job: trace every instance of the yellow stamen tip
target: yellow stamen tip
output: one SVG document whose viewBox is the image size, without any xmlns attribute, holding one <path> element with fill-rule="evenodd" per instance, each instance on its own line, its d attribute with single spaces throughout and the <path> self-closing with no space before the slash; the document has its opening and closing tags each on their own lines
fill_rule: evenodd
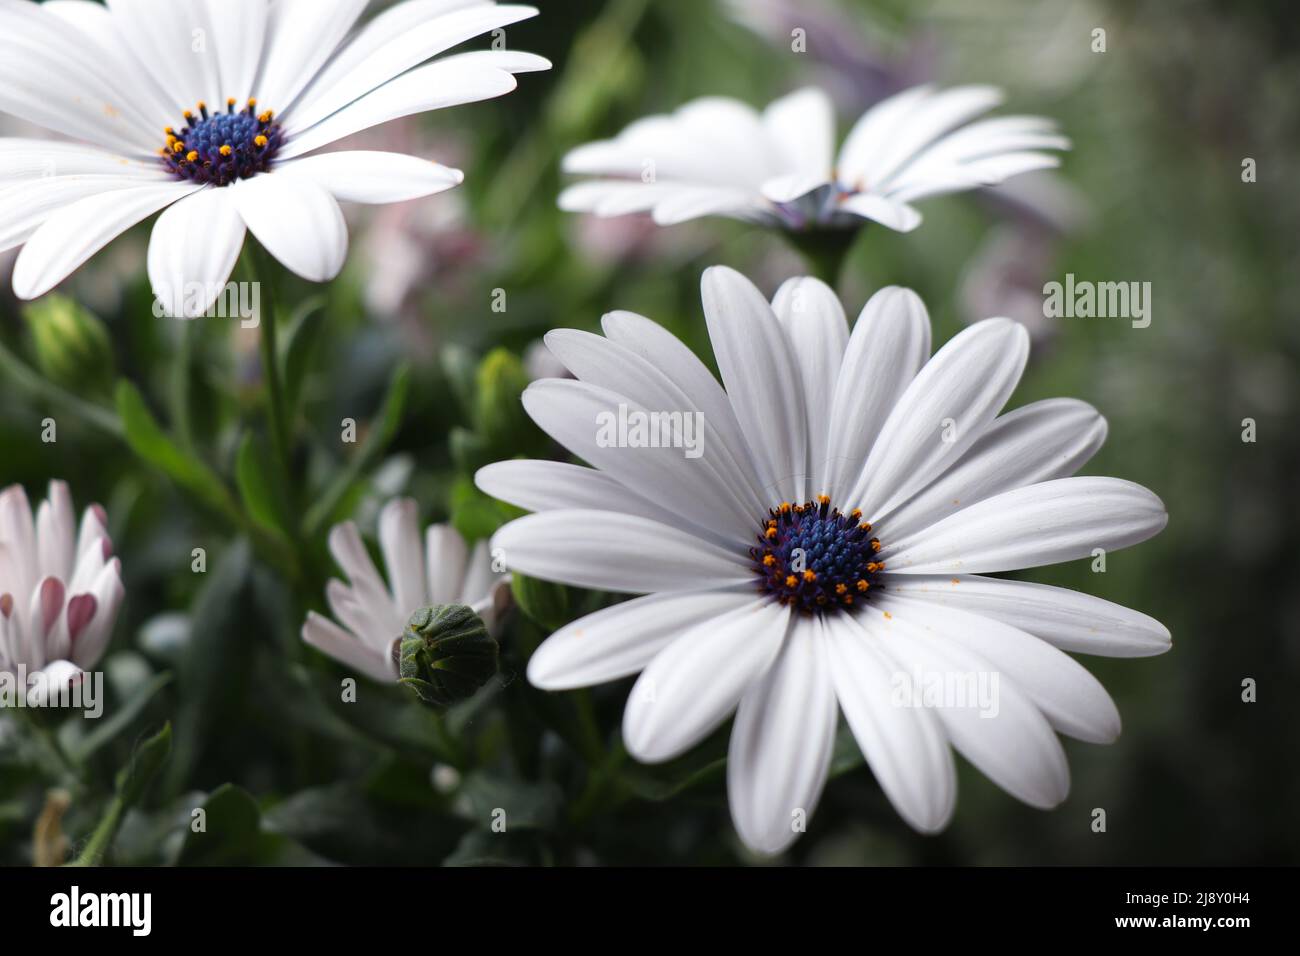
<svg viewBox="0 0 1300 956">
<path fill-rule="evenodd" d="M 807 570 L 803 572 L 803 577 L 806 582 L 812 582 L 816 580 L 816 573 L 811 570 Z"/>
<path fill-rule="evenodd" d="M 197 161 L 199 157 L 199 152 L 191 150 L 186 156 L 186 158 L 189 162 L 193 162 Z"/>
<path fill-rule="evenodd" d="M 824 505 L 830 503 L 830 497 L 825 494 L 820 494 L 817 498 L 818 502 Z"/>
<path fill-rule="evenodd" d="M 223 157 L 229 157 L 233 152 L 233 148 L 229 145 L 222 145 L 219 151 Z"/>
<path fill-rule="evenodd" d="M 255 145 L 260 148 L 264 148 L 269 143 L 268 138 L 262 135 L 258 135 L 254 140 Z"/>
<path fill-rule="evenodd" d="M 794 575 L 787 575 L 785 581 L 786 587 L 793 587 L 797 584 L 797 580 Z"/>
</svg>

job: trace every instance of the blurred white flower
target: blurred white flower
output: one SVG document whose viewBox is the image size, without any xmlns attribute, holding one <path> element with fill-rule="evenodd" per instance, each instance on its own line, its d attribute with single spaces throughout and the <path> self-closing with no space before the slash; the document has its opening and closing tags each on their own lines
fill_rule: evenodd
<svg viewBox="0 0 1300 956">
<path fill-rule="evenodd" d="M 344 664 L 378 681 L 396 681 L 398 674 L 395 648 L 413 611 L 435 604 L 465 604 L 481 617 L 491 633 L 495 628 L 508 592 L 509 576 L 494 573 L 486 540 L 470 549 L 457 531 L 448 524 L 434 524 L 426 528 L 422 547 L 416 501 L 405 497 L 390 501 L 381 511 L 378 522 L 379 542 L 387 574 L 388 584 L 376 568 L 355 524 L 350 521 L 335 526 L 328 537 L 331 554 L 348 578 L 348 584 L 333 578 L 326 588 L 327 603 L 338 622 L 310 611 L 302 630 L 302 639 Z"/>
<path fill-rule="evenodd" d="M 0 672 L 42 675 L 52 685 L 68 685 L 100 660 L 108 643 L 124 593 L 118 559 L 113 556 L 103 508 L 94 504 L 84 512 L 79 529 L 67 484 L 54 480 L 34 519 L 24 488 L 14 485 L 0 491 Z"/>
<path fill-rule="evenodd" d="M 713 96 L 692 101 L 670 115 L 651 116 L 633 123 L 614 139 L 582 145 L 564 157 L 565 172 L 601 177 L 569 186 L 558 199 L 562 209 L 608 216 L 647 211 L 663 226 L 715 214 L 797 230 L 817 226 L 846 226 L 865 218 L 904 232 L 917 227 L 922 217 L 910 204 L 917 199 L 991 185 L 1023 172 L 1059 165 L 1058 157 L 1043 151 L 1067 149 L 1070 144 L 1045 117 L 1009 116 L 969 122 L 1002 102 L 1002 92 L 989 86 L 966 86 L 943 90 L 920 85 L 877 103 L 858 120 L 835 156 L 835 121 L 830 100 L 819 88 L 805 88 L 773 102 L 761 114 L 739 100 Z"/>
<path fill-rule="evenodd" d="M 550 333 L 547 343 L 578 379 L 535 382 L 524 394 L 525 409 L 544 431 L 592 468 L 552 461 L 501 461 L 477 473 L 483 491 L 536 513 L 505 525 L 492 541 L 513 571 L 574 586 L 645 595 L 577 620 L 546 639 L 528 663 L 531 683 L 551 691 L 597 684 L 641 672 L 624 712 L 623 737 L 630 754 L 645 762 L 667 761 L 700 742 L 736 710 L 727 763 L 731 812 L 740 836 L 755 851 L 775 853 L 793 843 L 824 789 L 841 710 L 886 795 L 909 824 L 926 833 L 944 828 L 954 810 L 956 779 L 950 744 L 1006 791 L 1037 808 L 1057 805 L 1069 791 L 1069 770 L 1056 732 L 1092 742 L 1111 742 L 1121 730 L 1118 711 L 1100 683 L 1064 651 L 1120 657 L 1156 655 L 1170 648 L 1169 631 L 1147 615 L 1074 591 L 982 575 L 1074 560 L 1134 544 L 1156 534 L 1168 520 L 1160 499 L 1138 484 L 1107 477 L 1069 477 L 1103 444 L 1107 424 L 1092 406 L 1070 399 L 1045 400 L 998 415 L 1020 379 L 1029 351 L 1025 329 L 1003 318 L 966 328 L 930 358 L 930 319 L 916 294 L 892 286 L 874 295 L 850 332 L 835 293 L 814 278 L 787 281 L 770 304 L 752 284 L 731 269 L 713 268 L 703 278 L 704 311 L 725 390 L 687 347 L 655 322 L 623 311 L 604 317 L 605 337 L 567 329 Z M 657 412 L 701 423 L 697 457 L 671 441 L 613 443 L 594 426 L 602 417 Z M 993 683 L 993 701 L 930 700 L 929 681 Z"/>
<path fill-rule="evenodd" d="M 533 7 L 458 0 L 406 0 L 353 31 L 367 0 L 111 0 L 106 4 L 0 0 L 0 109 L 76 141 L 0 139 L 0 250 L 23 246 L 12 275 L 14 291 L 23 299 L 48 292 L 118 235 L 162 208 L 149 244 L 148 271 L 155 294 L 170 315 L 201 316 L 223 291 L 249 230 L 286 268 L 312 282 L 333 279 L 345 263 L 349 236 L 338 202 L 393 203 L 437 193 L 462 182 L 461 172 L 407 154 L 361 151 L 309 154 L 361 130 L 404 116 L 499 96 L 516 88 L 515 73 L 549 69 L 547 60 L 507 49 L 468 52 L 424 63 L 458 44 L 537 14 Z"/>
</svg>

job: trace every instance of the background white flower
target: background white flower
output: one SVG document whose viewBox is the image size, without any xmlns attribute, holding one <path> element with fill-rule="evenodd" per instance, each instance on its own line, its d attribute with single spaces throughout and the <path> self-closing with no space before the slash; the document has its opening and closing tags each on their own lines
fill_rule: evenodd
<svg viewBox="0 0 1300 956">
<path fill-rule="evenodd" d="M 390 203 L 426 196 L 459 184 L 461 172 L 397 152 L 352 151 L 310 154 L 356 132 L 403 116 L 495 97 L 515 89 L 514 73 L 549 69 L 546 59 L 505 49 L 474 51 L 425 62 L 469 39 L 536 15 L 536 8 L 477 0 L 406 0 L 353 30 L 367 0 L 108 0 L 107 6 L 81 0 L 0 0 L 0 109 L 75 141 L 0 139 L 0 251 L 22 246 L 13 275 L 13 290 L 24 299 L 49 291 L 119 234 L 161 209 L 149 246 L 148 271 L 155 293 L 171 314 L 197 316 L 211 306 L 232 272 L 248 230 L 289 270 L 313 282 L 332 279 L 345 262 L 349 236 L 337 202 Z"/>
<path fill-rule="evenodd" d="M 1078 592 L 982 575 L 1078 559 L 1143 541 L 1163 528 L 1168 517 L 1158 497 L 1135 483 L 1104 477 L 1069 477 L 1103 444 L 1106 422 L 1086 403 L 1068 399 L 1039 401 L 999 416 L 1028 359 L 1028 337 L 1020 325 L 998 318 L 970 326 L 931 357 L 929 316 L 916 294 L 891 286 L 872 296 L 851 332 L 831 289 L 808 277 L 787 281 L 770 305 L 748 279 L 717 267 L 703 277 L 704 309 L 725 392 L 700 360 L 666 330 L 645 318 L 620 311 L 604 317 L 605 337 L 572 330 L 551 332 L 547 343 L 579 380 L 535 382 L 523 395 L 528 413 L 549 435 L 593 468 L 548 461 L 508 461 L 486 467 L 476 477 L 482 490 L 536 513 L 504 526 L 492 541 L 513 571 L 578 586 L 647 595 L 591 614 L 557 631 L 532 655 L 527 672 L 534 685 L 558 691 L 641 673 L 624 713 L 623 736 L 630 753 L 644 762 L 665 761 L 694 746 L 736 710 L 727 769 L 731 809 L 739 834 L 755 850 L 775 853 L 794 841 L 799 814 L 810 815 L 824 787 L 840 710 L 886 795 L 910 825 L 927 833 L 944 828 L 954 809 L 956 780 L 950 744 L 1005 790 L 1035 807 L 1054 807 L 1069 791 L 1069 772 L 1057 733 L 1107 743 L 1119 734 L 1119 713 L 1101 685 L 1064 651 L 1122 657 L 1159 654 L 1171 646 L 1167 629 L 1148 616 Z M 704 423 L 703 456 L 687 459 L 679 447 L 612 448 L 597 439 L 596 416 L 622 406 L 631 411 L 700 412 Z M 897 707 L 897 680 L 903 675 L 999 675 L 997 714 L 991 718 L 970 707 Z"/>
<path fill-rule="evenodd" d="M 97 504 L 87 508 L 78 527 L 68 486 L 63 481 L 53 481 L 34 518 L 23 487 L 15 485 L 0 491 L 0 671 L 17 674 L 22 667 L 28 676 L 42 672 L 51 684 L 68 684 L 99 661 L 108 643 L 124 593 L 119 560 L 113 556 L 104 509 Z"/>
<path fill-rule="evenodd" d="M 858 120 L 835 156 L 835 117 L 829 97 L 817 88 L 805 88 L 772 102 L 761 114 L 742 101 L 717 96 L 694 100 L 670 115 L 649 116 L 632 124 L 613 139 L 582 145 L 565 156 L 564 171 L 602 178 L 570 185 L 560 196 L 560 208 L 606 216 L 651 211 L 656 222 L 667 225 L 713 214 L 802 230 L 813 225 L 845 226 L 865 218 L 903 232 L 917 227 L 922 218 L 910 203 L 923 198 L 995 184 L 1017 174 L 1060 164 L 1049 151 L 1069 148 L 1050 120 L 1032 116 L 1008 116 L 969 122 L 1002 102 L 1002 92 L 990 86 L 964 86 L 940 91 L 928 85 L 911 88 L 879 102 Z"/>
<path fill-rule="evenodd" d="M 413 612 L 427 605 L 457 603 L 469 606 L 492 632 L 497 624 L 510 579 L 493 571 L 487 541 L 479 541 L 471 550 L 458 532 L 447 523 L 428 526 L 421 546 L 417 504 L 413 499 L 401 498 L 388 502 L 381 511 L 378 523 L 379 541 L 389 584 L 378 572 L 353 521 L 333 526 L 329 538 L 330 553 L 349 579 L 347 584 L 332 578 L 326 589 L 327 602 L 340 623 L 310 611 L 301 633 L 304 640 L 343 663 L 378 681 L 396 681 L 398 672 L 393 650 Z"/>
</svg>

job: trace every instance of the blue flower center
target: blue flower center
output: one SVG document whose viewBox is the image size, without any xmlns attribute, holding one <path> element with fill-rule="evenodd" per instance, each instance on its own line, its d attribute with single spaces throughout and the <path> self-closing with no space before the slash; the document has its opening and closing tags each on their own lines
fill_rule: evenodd
<svg viewBox="0 0 1300 956">
<path fill-rule="evenodd" d="M 206 104 L 200 101 L 197 114 L 188 110 L 184 113 L 185 125 L 178 130 L 172 127 L 165 128 L 166 144 L 160 151 L 164 166 L 178 179 L 221 186 L 267 171 L 284 142 L 283 131 L 270 110 L 258 112 L 256 100 L 250 99 L 242 110 L 236 111 L 234 99 L 229 99 L 224 112 L 210 113 Z"/>
<path fill-rule="evenodd" d="M 871 524 L 863 520 L 861 511 L 856 509 L 846 514 L 831 506 L 829 496 L 821 495 L 816 500 L 800 504 L 783 503 L 770 510 L 757 535 L 758 546 L 750 549 L 761 590 L 772 595 L 781 603 L 809 613 L 848 609 L 867 599 L 873 587 L 878 588 L 877 576 L 886 566 L 875 558 L 881 547 L 879 540 L 871 535 Z"/>
</svg>

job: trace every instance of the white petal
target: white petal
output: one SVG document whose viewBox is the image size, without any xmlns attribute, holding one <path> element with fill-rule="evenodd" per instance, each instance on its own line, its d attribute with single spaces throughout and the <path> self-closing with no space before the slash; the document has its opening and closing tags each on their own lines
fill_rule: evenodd
<svg viewBox="0 0 1300 956">
<path fill-rule="evenodd" d="M 790 610 L 766 599 L 759 599 L 717 618 L 703 622 L 684 633 L 653 658 L 634 685 L 624 713 L 623 737 L 629 753 L 641 762 L 654 763 L 672 759 L 703 739 L 731 713 L 747 690 L 766 672 L 780 649 L 789 624 Z"/>
<path fill-rule="evenodd" d="M 39 575 L 44 576 L 54 576 L 66 581 L 70 579 L 73 571 L 75 555 L 74 551 L 76 518 L 68 485 L 62 481 L 51 481 L 47 500 L 39 507 L 35 523 L 39 561 Z"/>
<path fill-rule="evenodd" d="M 512 91 L 518 85 L 515 77 L 507 71 L 487 66 L 455 62 L 457 58 L 452 57 L 411 70 L 364 96 L 315 125 L 293 136 L 280 151 L 279 158 L 285 160 L 300 156 L 350 135 L 391 120 L 414 114 L 492 98 Z"/>
<path fill-rule="evenodd" d="M 322 187 L 306 179 L 272 173 L 235 181 L 228 188 L 238 210 L 248 228 L 267 250 L 289 270 L 309 281 L 324 282 L 336 277 L 344 265 L 348 248 L 347 227 L 337 201 Z"/>
<path fill-rule="evenodd" d="M 807 419 L 806 429 L 810 469 L 808 481 L 808 492 L 816 494 L 827 490 L 828 439 L 836 386 L 849 336 L 845 314 L 836 295 L 826 284 L 815 278 L 801 277 L 788 280 L 781 286 L 773 300 L 772 306 L 790 341 L 804 388 Z"/>
<path fill-rule="evenodd" d="M 276 175 L 301 176 L 322 186 L 339 201 L 379 204 L 401 202 L 442 192 L 460 184 L 465 176 L 460 171 L 416 157 L 395 153 L 367 151 L 342 151 L 315 155 L 282 163 L 276 166 Z"/>
<path fill-rule="evenodd" d="M 346 666 L 354 669 L 377 681 L 393 681 L 397 678 L 396 668 L 391 662 L 391 658 L 376 652 L 329 619 L 313 611 L 309 613 L 302 630 L 302 637 L 304 641 L 334 658 Z"/>
<path fill-rule="evenodd" d="M 859 190 L 874 188 L 879 184 L 868 178 L 873 162 L 882 156 L 896 130 L 915 109 L 933 94 L 933 87 L 919 86 L 902 91 L 874 105 L 854 124 L 845 140 L 838 157 L 837 170 L 841 183 Z"/>
<path fill-rule="evenodd" d="M 255 84 L 255 93 L 262 107 L 273 109 L 282 117 L 290 111 L 297 97 L 336 50 L 367 4 L 367 0 L 334 0 L 324 7 L 318 0 L 277 0 L 272 4 L 266 29 L 265 50 L 260 73 Z"/>
<path fill-rule="evenodd" d="M 987 617 L 921 599 L 897 597 L 890 592 L 876 602 L 879 609 L 902 615 L 948 640 L 958 643 L 988 661 L 1033 702 L 1058 732 L 1092 743 L 1111 743 L 1118 737 L 1121 727 L 1120 715 L 1112 699 L 1098 680 L 1077 662 L 1056 648 L 1024 631 Z"/>
<path fill-rule="evenodd" d="M 218 92 L 213 102 L 219 105 L 232 97 L 240 107 L 251 97 L 257 95 L 254 84 L 261 61 L 268 27 L 270 5 L 267 0 L 205 0 L 209 26 L 213 33 L 207 43 L 217 54 L 220 79 Z M 276 109 L 275 104 L 268 101 L 267 106 Z"/>
<path fill-rule="evenodd" d="M 0 252 L 17 247 L 26 242 L 47 219 L 57 211 L 83 199 L 118 190 L 127 189 L 149 181 L 159 181 L 163 178 L 113 174 L 73 174 L 52 176 L 12 184 L 0 189 Z"/>
<path fill-rule="evenodd" d="M 790 342 L 768 302 L 749 280 L 727 267 L 713 267 L 705 271 L 702 282 L 703 305 L 711 339 L 724 384 L 746 440 L 759 467 L 759 477 L 769 495 L 777 501 L 806 501 L 807 445 L 804 391 L 799 369 L 791 353 Z"/>
<path fill-rule="evenodd" d="M 534 460 L 512 460 L 494 463 L 479 470 L 475 476 L 476 485 L 487 494 L 529 511 L 538 512 L 562 509 L 592 509 L 635 515 L 666 523 L 686 531 L 699 532 L 699 527 L 675 512 L 659 506 L 632 492 L 611 476 L 595 469 L 561 462 Z"/>
<path fill-rule="evenodd" d="M 517 5 L 477 4 L 408 24 L 401 32 L 393 33 L 386 24 L 371 24 L 341 50 L 337 61 L 328 65 L 292 114 L 288 130 L 290 134 L 315 124 L 411 68 L 469 39 L 537 15 L 537 8 Z"/>
<path fill-rule="evenodd" d="M 441 604 L 452 602 L 461 594 L 468 560 L 468 548 L 462 536 L 449 524 L 436 524 L 428 527 L 425 536 L 426 560 L 430 601 Z"/>
<path fill-rule="evenodd" d="M 91 670 L 99 661 L 108 645 L 119 609 L 125 596 L 125 591 L 121 581 L 121 568 L 119 560 L 114 558 L 105 564 L 94 581 L 89 592 L 94 596 L 96 603 L 94 616 L 77 639 L 73 641 L 72 661 L 84 670 Z"/>
<path fill-rule="evenodd" d="M 740 702 L 729 742 L 727 773 L 729 805 L 737 831 L 747 846 L 758 853 L 777 854 L 794 842 L 811 817 L 825 785 L 833 751 L 838 714 L 821 618 L 796 620 L 778 658 L 763 677 L 746 691 Z"/>
<path fill-rule="evenodd" d="M 396 636 L 402 631 L 407 618 L 394 605 L 389 590 L 375 566 L 355 524 L 351 521 L 333 526 L 328 537 L 328 549 L 338 565 L 346 574 L 359 602 L 377 622 L 376 630 Z"/>
<path fill-rule="evenodd" d="M 880 650 L 877 636 L 856 619 L 847 615 L 826 616 L 830 668 L 839 704 L 865 758 L 886 796 L 909 825 L 923 833 L 942 831 L 951 818 L 956 802 L 956 772 L 948 741 L 934 715 L 928 710 L 900 705 L 895 698 L 896 664 Z"/>
<path fill-rule="evenodd" d="M 15 264 L 13 279 L 14 291 L 20 298 L 29 299 L 38 297 L 53 288 L 114 238 L 153 213 L 201 188 L 197 184 L 177 182 L 129 187 L 88 197 L 60 209 L 48 217 L 26 243 Z"/>
<path fill-rule="evenodd" d="M 208 9 L 201 0 L 169 0 L 165 4 L 148 0 L 107 0 L 116 34 L 116 42 L 131 52 L 137 69 L 165 95 L 177 118 L 184 109 L 194 110 L 198 102 L 202 100 L 213 106 L 223 103 L 215 35 L 208 16 Z"/>
<path fill-rule="evenodd" d="M 0 142 L 0 186 L 10 186 L 16 183 L 29 189 L 63 177 L 80 176 L 109 176 L 129 182 L 137 179 L 169 181 L 168 175 L 154 159 L 142 160 L 120 155 L 100 148 L 53 140 L 4 137 Z M 5 213 L 11 200 L 21 196 L 20 192 L 5 193 Z"/>
<path fill-rule="evenodd" d="M 682 389 L 660 368 L 631 349 L 597 335 L 576 330 L 560 329 L 546 334 L 545 342 L 550 351 L 580 380 L 628 397 L 635 404 L 652 412 L 681 413 L 683 417 L 683 440 L 690 439 L 696 444 L 687 454 L 696 468 L 709 470 L 711 480 L 719 486 L 733 491 L 734 496 L 746 504 L 751 514 L 744 516 L 735 530 L 742 537 L 752 530 L 752 513 L 761 513 L 766 507 L 758 492 L 750 458 L 739 433 L 717 428 Z M 685 416 L 692 416 L 688 425 Z"/>
<path fill-rule="evenodd" d="M 1061 744 L 1043 715 L 1013 683 L 998 679 L 998 671 L 989 661 L 897 612 L 889 618 L 872 613 L 867 624 L 871 632 L 880 636 L 880 645 L 915 687 L 929 683 L 984 687 L 992 699 L 978 701 L 969 696 L 942 700 L 943 706 L 927 706 L 938 719 L 955 748 L 998 786 L 1029 805 L 1047 810 L 1065 800 L 1070 784 L 1069 770 Z"/>
<path fill-rule="evenodd" d="M 879 555 L 893 573 L 975 573 L 1012 570 L 1058 563 L 1091 555 L 1095 549 L 1117 550 L 1150 538 L 1164 527 L 1168 518 L 1160 498 L 1141 486 L 1121 479 L 1101 477 L 1073 477 L 1044 482 L 1000 494 L 968 507 L 902 541 L 888 543 Z"/>
<path fill-rule="evenodd" d="M 138 158 L 151 157 L 161 145 L 161 123 L 155 138 L 151 116 L 138 107 L 133 77 L 114 75 L 111 63 L 102 63 L 97 44 L 80 30 L 37 4 L 8 2 L 0 7 L 0 35 L 5 42 L 0 61 L 0 112 L 7 112 L 53 131 Z"/>
<path fill-rule="evenodd" d="M 922 218 L 919 212 L 905 202 L 878 194 L 860 193 L 843 198 L 838 205 L 838 209 L 858 215 L 900 232 L 908 232 L 920 225 Z"/>
<path fill-rule="evenodd" d="M 688 630 L 703 622 L 752 603 L 754 594 L 747 590 L 705 590 L 647 595 L 605 608 L 562 627 L 539 645 L 528 662 L 527 675 L 533 686 L 550 691 L 565 690 L 608 682 L 639 672 L 665 647 Z"/>
<path fill-rule="evenodd" d="M 165 210 L 155 223 L 148 250 L 148 272 L 154 295 L 172 317 L 194 318 L 203 315 L 224 291 L 243 245 L 245 226 L 228 192 L 221 188 L 206 188 L 182 199 Z"/>
<path fill-rule="evenodd" d="M 790 171 L 826 183 L 831 173 L 835 140 L 835 123 L 833 107 L 829 98 L 822 90 L 810 87 L 793 92 L 771 103 L 763 112 L 763 122 L 775 149 L 783 160 L 783 165 Z"/>
<path fill-rule="evenodd" d="M 620 394 L 583 382 L 551 379 L 534 382 L 523 393 L 523 407 L 540 428 L 575 455 L 607 473 L 643 497 L 664 508 L 676 511 L 684 518 L 709 532 L 714 538 L 737 542 L 749 541 L 755 530 L 753 509 L 744 505 L 743 490 L 718 482 L 715 471 L 686 456 L 685 435 L 674 429 L 670 438 L 681 434 L 681 448 L 660 440 L 660 447 L 645 446 L 639 436 L 633 448 L 633 421 L 651 422 L 650 410 Z M 620 421 L 630 423 L 626 437 L 618 434 Z"/>
<path fill-rule="evenodd" d="M 687 395 L 692 403 L 718 431 L 723 434 L 728 445 L 738 457 L 748 456 L 747 473 L 755 474 L 753 457 L 745 441 L 733 407 L 722 387 L 709 369 L 683 342 L 662 326 L 645 317 L 626 311 L 613 311 L 602 317 L 602 328 L 608 338 L 644 358 L 666 375 Z"/>
<path fill-rule="evenodd" d="M 380 544 L 395 604 L 402 613 L 408 615 L 427 604 L 425 559 L 421 544 L 418 505 L 413 499 L 399 498 L 388 502 L 380 512 L 378 527 Z"/>
<path fill-rule="evenodd" d="M 583 587 L 630 593 L 691 590 L 707 587 L 721 587 L 751 581 L 753 573 L 739 553 L 730 553 L 687 533 L 644 518 L 598 511 L 567 510 L 545 512 L 520 518 L 502 527 L 492 539 L 493 550 L 503 549 L 503 561 L 510 569 L 538 578 Z"/>
<path fill-rule="evenodd" d="M 1023 327 L 1006 319 L 990 319 L 968 327 L 948 342 L 914 378 L 889 415 L 846 502 L 859 507 L 872 520 L 916 492 L 959 459 L 1001 409 L 1018 382 L 1028 356 L 1028 335 Z"/>
<path fill-rule="evenodd" d="M 923 303 L 913 291 L 890 286 L 880 290 L 864 305 L 850 336 L 839 371 L 828 424 L 826 491 L 839 503 L 856 480 L 880 430 L 897 401 L 930 355 L 930 321 Z"/>
<path fill-rule="evenodd" d="M 1073 399 L 1053 399 L 1033 403 L 998 417 L 954 466 L 943 473 L 936 481 L 887 516 L 880 516 L 879 529 L 889 541 L 897 541 L 987 497 L 1018 487 L 1072 475 L 1103 445 L 1107 430 L 1106 420 L 1090 405 Z"/>
<path fill-rule="evenodd" d="M 1064 651 L 1122 658 L 1155 656 L 1170 650 L 1171 634 L 1159 621 L 1139 612 L 1081 592 L 1035 583 L 987 578 L 976 575 L 905 575 L 887 575 L 887 592 L 938 602 L 990 617 L 1037 636 Z"/>
</svg>

